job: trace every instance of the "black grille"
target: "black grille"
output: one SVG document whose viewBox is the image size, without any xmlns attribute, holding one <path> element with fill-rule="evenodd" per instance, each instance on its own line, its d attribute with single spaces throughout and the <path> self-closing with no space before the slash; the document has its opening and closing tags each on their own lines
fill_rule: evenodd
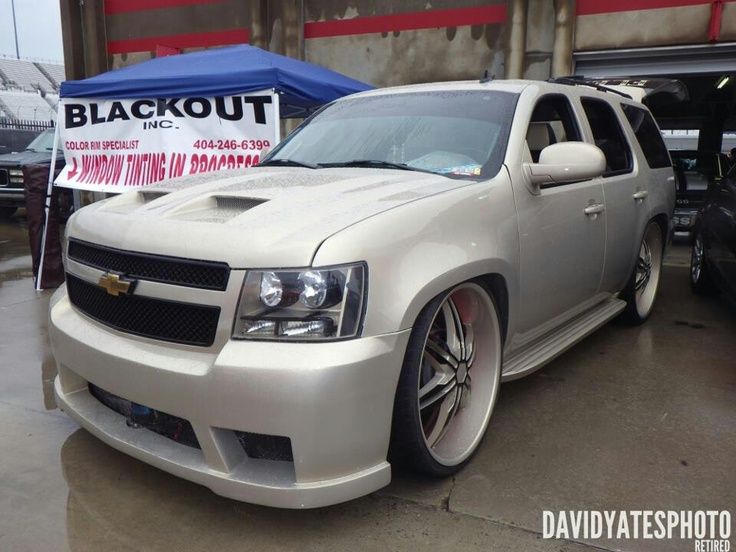
<svg viewBox="0 0 736 552">
<path fill-rule="evenodd" d="M 7 169 L 0 169 L 0 186 L 7 186 L 9 183 L 9 174 Z"/>
<path fill-rule="evenodd" d="M 226 290 L 229 274 L 229 266 L 225 263 L 211 262 L 125 251 L 75 240 L 69 240 L 68 256 L 75 261 L 107 271 L 122 273 L 129 277 L 197 288 L 216 290 Z"/>
<path fill-rule="evenodd" d="M 99 388 L 90 382 L 88 386 L 90 394 L 108 408 L 126 417 L 129 426 L 147 429 L 181 444 L 198 449 L 201 448 L 191 425 L 188 420 L 137 404 Z"/>
<path fill-rule="evenodd" d="M 220 311 L 220 307 L 184 303 L 133 295 L 111 296 L 102 288 L 67 273 L 67 288 L 71 303 L 88 316 L 102 323 L 124 332 L 166 341 L 199 346 L 210 346 L 214 341 Z"/>
</svg>

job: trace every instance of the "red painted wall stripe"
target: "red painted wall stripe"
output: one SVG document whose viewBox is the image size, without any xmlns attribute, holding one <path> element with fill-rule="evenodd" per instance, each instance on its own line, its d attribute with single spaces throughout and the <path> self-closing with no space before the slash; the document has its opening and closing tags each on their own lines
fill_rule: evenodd
<svg viewBox="0 0 736 552">
<path fill-rule="evenodd" d="M 120 40 L 108 41 L 107 48 L 109 54 L 117 54 L 135 52 L 154 51 L 158 45 L 174 48 L 206 47 L 249 43 L 249 30 L 242 28 L 223 31 L 169 35 Z"/>
<path fill-rule="evenodd" d="M 188 6 L 189 5 L 218 3 L 224 0 L 105 0 L 105 14 L 113 14 L 167 8 Z"/>
<path fill-rule="evenodd" d="M 611 13 L 627 11 L 636 11 L 652 9 L 671 8 L 711 4 L 711 0 L 578 0 L 576 11 L 577 15 L 589 15 Z"/>
<path fill-rule="evenodd" d="M 506 18 L 506 4 L 497 4 L 487 6 L 464 8 L 434 10 L 378 16 L 370 16 L 348 19 L 308 22 L 304 26 L 304 35 L 305 39 L 399 31 L 498 23 L 504 22 Z"/>
</svg>

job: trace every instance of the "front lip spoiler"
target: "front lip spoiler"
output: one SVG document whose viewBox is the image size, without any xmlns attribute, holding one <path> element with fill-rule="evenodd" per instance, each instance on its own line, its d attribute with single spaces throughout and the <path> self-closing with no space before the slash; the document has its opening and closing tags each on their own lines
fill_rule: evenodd
<svg viewBox="0 0 736 552">
<path fill-rule="evenodd" d="M 105 407 L 92 396 L 86 388 L 66 393 L 62 389 L 58 375 L 54 383 L 54 393 L 58 407 L 92 434 L 113 448 L 174 475 L 207 487 L 216 494 L 244 502 L 274 507 L 297 509 L 317 508 L 348 501 L 368 494 L 389 484 L 391 479 L 391 466 L 387 461 L 348 475 L 332 479 L 303 483 L 297 483 L 281 477 L 275 472 L 271 482 L 267 484 L 252 480 L 252 471 L 247 467 L 228 473 L 216 471 L 208 467 L 200 450 L 178 444 L 154 433 L 128 427 L 125 417 Z M 267 461 L 250 460 L 254 468 L 263 469 L 258 463 Z"/>
</svg>

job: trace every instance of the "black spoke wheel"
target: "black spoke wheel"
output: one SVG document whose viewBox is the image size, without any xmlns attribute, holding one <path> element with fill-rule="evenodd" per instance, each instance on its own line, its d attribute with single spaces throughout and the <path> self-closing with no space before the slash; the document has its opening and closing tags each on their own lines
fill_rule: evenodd
<svg viewBox="0 0 736 552">
<path fill-rule="evenodd" d="M 690 282 L 693 292 L 700 295 L 711 295 L 716 292 L 716 288 L 711 277 L 709 268 L 707 263 L 705 242 L 701 231 L 697 230 L 693 239 L 691 247 L 690 274 Z"/>
<path fill-rule="evenodd" d="M 459 285 L 434 299 L 421 313 L 411 335 L 397 391 L 392 432 L 391 459 L 430 475 L 443 476 L 456 472 L 475 452 L 486 430 L 497 396 L 501 372 L 501 331 L 497 309 L 492 297 L 480 283 L 471 281 Z"/>
</svg>

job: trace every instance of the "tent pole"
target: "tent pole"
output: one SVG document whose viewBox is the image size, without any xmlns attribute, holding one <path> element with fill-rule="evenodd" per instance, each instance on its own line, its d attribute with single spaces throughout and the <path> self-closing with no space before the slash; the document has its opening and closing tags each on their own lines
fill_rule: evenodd
<svg viewBox="0 0 736 552">
<path fill-rule="evenodd" d="M 36 291 L 41 291 L 46 242 L 48 227 L 51 198 L 53 190 L 53 186 L 60 135 L 60 129 L 58 116 L 55 128 L 54 138 L 46 195 L 44 205 L 44 223 L 42 233 L 39 264 L 36 282 Z"/>
<path fill-rule="evenodd" d="M 272 148 L 276 146 L 280 141 L 281 120 L 280 113 L 280 100 L 278 92 L 274 89 L 272 89 L 273 101 L 274 105 L 275 131 L 275 141 Z"/>
</svg>

